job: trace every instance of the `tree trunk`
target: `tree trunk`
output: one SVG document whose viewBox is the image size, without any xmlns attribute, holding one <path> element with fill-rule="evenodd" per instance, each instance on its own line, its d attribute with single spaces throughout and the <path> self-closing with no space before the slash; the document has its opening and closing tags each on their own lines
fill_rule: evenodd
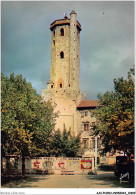
<svg viewBox="0 0 136 195">
<path fill-rule="evenodd" d="M 22 175 L 25 175 L 25 156 L 22 155 Z"/>
<path fill-rule="evenodd" d="M 10 157 L 7 157 L 6 160 L 6 172 L 9 172 L 11 168 L 10 163 Z"/>
<path fill-rule="evenodd" d="M 1 173 L 2 175 L 4 171 L 3 164 L 3 157 L 1 155 Z"/>
</svg>

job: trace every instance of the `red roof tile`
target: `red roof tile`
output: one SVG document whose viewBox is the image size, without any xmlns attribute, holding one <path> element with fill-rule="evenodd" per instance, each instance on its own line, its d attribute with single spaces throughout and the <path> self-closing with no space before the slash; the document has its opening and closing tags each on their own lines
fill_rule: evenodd
<svg viewBox="0 0 136 195">
<path fill-rule="evenodd" d="M 50 28 L 51 32 L 54 28 L 55 27 L 61 25 L 65 25 L 66 24 L 70 25 L 70 19 L 68 18 L 64 18 L 66 19 L 61 19 L 55 20 L 55 21 L 51 23 Z M 81 28 L 81 24 L 77 21 L 76 20 L 76 25 L 79 30 L 81 31 L 82 29 Z"/>
<path fill-rule="evenodd" d="M 88 107 L 92 108 L 93 106 L 93 108 L 99 105 L 99 100 L 83 100 L 85 101 L 81 101 L 79 105 L 78 104 L 77 108 L 88 108 L 86 107 L 90 108 Z"/>
</svg>

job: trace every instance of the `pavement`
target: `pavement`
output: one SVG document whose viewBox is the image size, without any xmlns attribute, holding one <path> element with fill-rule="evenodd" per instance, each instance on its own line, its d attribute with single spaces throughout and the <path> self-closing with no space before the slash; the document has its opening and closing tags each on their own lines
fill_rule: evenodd
<svg viewBox="0 0 136 195">
<path fill-rule="evenodd" d="M 117 177 L 115 176 L 113 171 L 99 171 L 98 170 L 97 175 L 56 175 L 30 174 L 23 178 L 13 179 L 2 184 L 1 188 L 132 188 L 135 186 L 134 185 L 128 182 L 124 182 L 120 183 Z"/>
</svg>

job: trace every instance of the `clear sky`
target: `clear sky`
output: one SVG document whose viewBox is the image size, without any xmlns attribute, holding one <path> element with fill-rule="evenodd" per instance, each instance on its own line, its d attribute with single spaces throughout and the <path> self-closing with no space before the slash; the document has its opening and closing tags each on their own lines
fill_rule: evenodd
<svg viewBox="0 0 136 195">
<path fill-rule="evenodd" d="M 21 74 L 25 77 L 27 81 L 31 82 L 33 87 L 40 95 L 42 89 L 47 87 L 46 83 L 49 81 L 50 77 L 51 39 L 50 25 L 54 20 L 63 18 L 63 12 L 67 14 L 68 18 L 72 10 L 76 11 L 78 20 L 82 26 L 80 52 L 80 89 L 85 92 L 87 96 L 87 99 L 97 99 L 97 94 L 100 93 L 104 94 L 107 90 L 112 91 L 114 86 L 112 79 L 122 77 L 127 78 L 127 73 L 134 64 L 134 2 L 132 1 L 79 1 L 58 1 L 54 2 L 50 1 L 25 1 L 7 1 L 1 3 L 1 22 L 2 42 L 1 47 L 2 67 L 1 72 L 8 76 L 12 73 Z"/>
</svg>

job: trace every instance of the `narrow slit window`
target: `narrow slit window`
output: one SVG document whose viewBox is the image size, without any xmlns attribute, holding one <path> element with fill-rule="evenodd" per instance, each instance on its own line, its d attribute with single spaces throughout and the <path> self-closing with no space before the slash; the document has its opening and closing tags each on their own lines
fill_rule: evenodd
<svg viewBox="0 0 136 195">
<path fill-rule="evenodd" d="M 60 83 L 60 88 L 62 88 L 62 83 Z"/>
<path fill-rule="evenodd" d="M 64 52 L 62 51 L 61 50 L 60 55 L 61 59 L 65 58 L 64 57 Z"/>
<path fill-rule="evenodd" d="M 62 28 L 61 27 L 60 32 L 61 36 L 64 36 L 64 29 Z"/>
</svg>

